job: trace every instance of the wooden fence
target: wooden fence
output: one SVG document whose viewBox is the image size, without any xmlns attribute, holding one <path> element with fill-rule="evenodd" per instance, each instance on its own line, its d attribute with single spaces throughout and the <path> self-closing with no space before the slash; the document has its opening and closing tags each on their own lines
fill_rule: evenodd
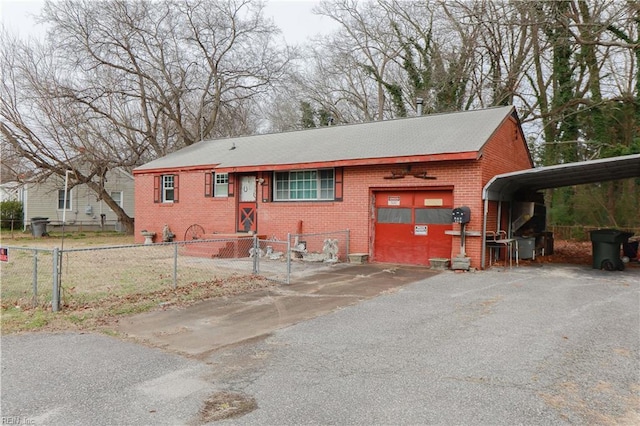
<svg viewBox="0 0 640 426">
<path fill-rule="evenodd" d="M 600 227 L 590 226 L 566 226 L 550 225 L 546 227 L 548 231 L 553 232 L 554 240 L 590 241 L 590 231 L 604 228 Z M 636 236 L 640 236 L 640 228 L 614 228 L 623 231 L 632 233 Z"/>
</svg>

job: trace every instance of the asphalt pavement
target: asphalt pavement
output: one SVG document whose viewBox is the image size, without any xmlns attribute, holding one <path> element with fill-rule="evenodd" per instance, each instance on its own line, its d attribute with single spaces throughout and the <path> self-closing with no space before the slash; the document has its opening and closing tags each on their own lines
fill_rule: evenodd
<svg viewBox="0 0 640 426">
<path fill-rule="evenodd" d="M 640 424 L 640 268 L 629 268 L 623 272 L 596 271 L 585 266 L 546 265 L 469 273 L 443 272 L 356 300 L 323 313 L 210 351 L 199 349 L 194 353 L 172 346 L 161 350 L 162 340 L 146 341 L 146 345 L 98 334 L 29 334 L 2 336 L 2 423 L 45 425 L 211 424 L 282 425 L 315 424 L 442 424 L 446 425 L 579 424 Z M 330 293 L 331 286 L 326 281 L 322 291 Z M 208 322 L 205 309 L 200 324 Z"/>
</svg>

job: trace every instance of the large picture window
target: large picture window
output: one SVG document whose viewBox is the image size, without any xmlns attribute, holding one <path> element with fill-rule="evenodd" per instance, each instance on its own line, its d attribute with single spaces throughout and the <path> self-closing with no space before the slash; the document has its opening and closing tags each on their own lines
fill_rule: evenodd
<svg viewBox="0 0 640 426">
<path fill-rule="evenodd" d="M 316 200 L 335 200 L 335 178 L 334 169 L 323 169 L 321 170 L 312 170 L 281 172 L 275 172 L 274 201 L 293 201 Z"/>
</svg>

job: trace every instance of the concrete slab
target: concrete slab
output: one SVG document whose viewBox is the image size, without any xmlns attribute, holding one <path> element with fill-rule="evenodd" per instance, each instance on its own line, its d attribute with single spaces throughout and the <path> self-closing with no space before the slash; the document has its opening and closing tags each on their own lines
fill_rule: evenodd
<svg viewBox="0 0 640 426">
<path fill-rule="evenodd" d="M 201 359 L 220 348 L 268 335 L 274 331 L 336 310 L 376 296 L 383 293 L 392 292 L 403 286 L 429 277 L 439 273 L 424 267 L 401 266 L 384 264 L 363 264 L 359 265 L 339 265 L 297 278 L 292 284 L 279 286 L 272 289 L 234 297 L 207 300 L 188 307 L 159 310 L 129 317 L 116 325 L 116 331 L 129 338 L 157 347 Z"/>
</svg>

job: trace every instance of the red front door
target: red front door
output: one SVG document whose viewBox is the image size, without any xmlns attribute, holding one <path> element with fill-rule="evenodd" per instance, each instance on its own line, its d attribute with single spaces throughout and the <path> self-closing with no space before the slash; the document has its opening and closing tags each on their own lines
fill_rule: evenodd
<svg viewBox="0 0 640 426">
<path fill-rule="evenodd" d="M 382 191 L 374 193 L 375 201 L 375 220 L 374 259 L 379 262 L 383 262 L 422 265 L 429 265 L 429 258 L 450 258 L 452 250 L 452 237 L 444 232 L 452 229 L 452 220 L 451 216 L 453 196 L 451 191 L 442 190 L 432 191 Z"/>
<path fill-rule="evenodd" d="M 257 231 L 257 215 L 256 188 L 257 188 L 255 175 L 246 175 L 244 176 L 240 176 L 239 182 L 239 186 L 237 231 L 242 232 Z"/>
</svg>

